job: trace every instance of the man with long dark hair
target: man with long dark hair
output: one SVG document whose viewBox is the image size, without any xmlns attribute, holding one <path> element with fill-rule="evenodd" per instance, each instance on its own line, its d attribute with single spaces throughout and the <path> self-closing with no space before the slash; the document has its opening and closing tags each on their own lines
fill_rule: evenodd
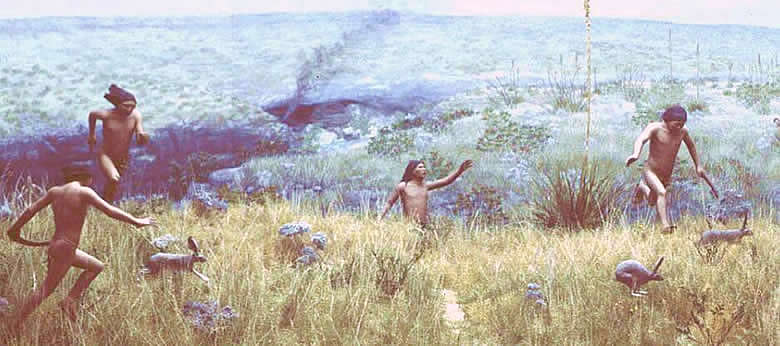
<svg viewBox="0 0 780 346">
<path fill-rule="evenodd" d="M 378 219 L 381 220 L 400 197 L 403 210 L 405 216 L 424 226 L 428 224 L 428 192 L 452 184 L 456 179 L 473 165 L 473 160 L 465 160 L 457 169 L 445 177 L 431 182 L 425 182 L 424 178 L 428 174 L 423 160 L 410 160 L 405 170 L 400 183 L 396 185 L 391 194 L 384 209 Z"/>
</svg>

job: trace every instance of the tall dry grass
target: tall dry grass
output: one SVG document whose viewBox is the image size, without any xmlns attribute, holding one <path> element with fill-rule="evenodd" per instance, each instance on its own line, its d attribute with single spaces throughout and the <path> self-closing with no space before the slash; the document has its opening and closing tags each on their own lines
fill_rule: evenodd
<svg viewBox="0 0 780 346">
<path fill-rule="evenodd" d="M 744 313 L 724 340 L 728 343 L 769 345 L 777 341 L 778 309 L 778 225 L 771 223 L 773 214 L 749 221 L 756 235 L 730 247 L 718 266 L 705 264 L 691 242 L 706 225 L 702 219 L 684 218 L 676 235 L 662 236 L 652 227 L 611 223 L 595 230 L 572 233 L 541 230 L 521 222 L 498 228 L 458 224 L 443 219 L 433 233 L 422 235 L 397 218 L 378 223 L 368 215 L 333 213 L 324 218 L 314 205 L 291 206 L 287 201 L 234 205 L 225 213 L 198 216 L 188 210 L 125 204 L 126 210 L 157 217 L 160 227 L 138 230 L 91 211 L 80 247 L 108 264 L 87 292 L 78 322 L 70 324 L 55 306 L 78 277 L 74 269 L 57 290 L 30 318 L 20 339 L 8 343 L 15 345 L 60 344 L 86 345 L 233 344 L 615 344 L 661 344 L 703 342 L 707 328 L 716 331 L 724 328 L 722 320 L 740 309 Z M 197 267 L 212 279 L 209 286 L 188 273 L 136 281 L 136 272 L 145 259 L 155 252 L 148 240 L 167 232 L 183 239 L 190 235 L 198 239 L 209 261 Z M 0 295 L 15 303 L 43 281 L 45 273 L 45 251 L 1 241 L 0 246 Z M 297 254 L 292 241 L 281 239 L 277 231 L 281 224 L 303 219 L 330 238 L 320 264 L 304 268 L 291 266 Z M 616 263 L 632 257 L 650 266 L 661 254 L 667 258 L 660 270 L 667 280 L 646 284 L 651 295 L 643 299 L 629 296 L 627 288 L 613 280 Z M 193 329 L 180 312 L 184 302 L 215 300 L 238 311 L 239 317 L 210 334 Z M 453 334 L 443 319 L 443 299 L 439 291 L 446 288 L 456 291 L 466 316 L 460 335 Z M 412 263 L 416 253 L 424 254 L 410 268 L 405 282 L 389 294 L 379 274 L 398 270 L 388 263 Z M 51 213 L 45 208 L 23 231 L 27 238 L 44 239 L 52 233 Z M 528 303 L 523 291 L 529 282 L 539 283 L 549 305 L 544 310 Z M 186 246 L 179 242 L 171 251 L 186 253 Z M 0 222 L 2 230 L 11 225 L 8 220 Z M 296 244 L 309 242 L 306 234 Z M 703 328 L 698 330 L 693 315 Z"/>
</svg>

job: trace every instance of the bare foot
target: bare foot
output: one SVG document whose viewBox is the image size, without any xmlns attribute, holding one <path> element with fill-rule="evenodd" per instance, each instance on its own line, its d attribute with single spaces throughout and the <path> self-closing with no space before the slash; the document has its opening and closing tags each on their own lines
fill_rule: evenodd
<svg viewBox="0 0 780 346">
<path fill-rule="evenodd" d="M 76 302 L 69 298 L 66 298 L 58 304 L 63 312 L 64 312 L 71 322 L 76 322 L 77 319 Z"/>
<path fill-rule="evenodd" d="M 672 225 L 668 226 L 665 226 L 661 231 L 662 234 L 672 234 L 677 227 L 678 226 Z"/>
</svg>

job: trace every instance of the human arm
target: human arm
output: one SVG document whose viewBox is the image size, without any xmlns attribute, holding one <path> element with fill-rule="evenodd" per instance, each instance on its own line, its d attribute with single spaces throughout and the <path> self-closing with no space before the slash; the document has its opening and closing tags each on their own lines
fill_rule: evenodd
<svg viewBox="0 0 780 346">
<path fill-rule="evenodd" d="M 377 220 L 381 220 L 393 206 L 396 202 L 400 196 L 403 190 L 404 186 L 405 183 L 399 183 L 393 190 L 382 212 L 378 217 Z"/>
<path fill-rule="evenodd" d="M 137 135 L 136 139 L 136 143 L 139 145 L 144 145 L 149 143 L 149 139 L 150 139 L 149 135 L 144 131 L 142 123 L 142 117 L 140 113 L 137 113 L 137 120 L 135 128 L 136 134 Z"/>
<path fill-rule="evenodd" d="M 716 199 L 719 198 L 718 192 L 708 177 L 703 167 L 700 163 L 696 149 L 695 145 L 687 130 L 684 130 L 683 137 L 683 142 L 685 143 L 694 164 L 697 175 L 704 179 L 709 186 L 713 195 Z"/>
<path fill-rule="evenodd" d="M 639 159 L 641 152 L 643 146 L 645 142 L 649 140 L 653 132 L 656 127 L 652 123 L 647 125 L 634 142 L 632 154 L 626 159 L 626 167 L 630 166 L 634 162 Z"/>
<path fill-rule="evenodd" d="M 93 111 L 89 113 L 88 121 L 89 119 L 89 128 L 88 143 L 90 146 L 90 150 L 92 149 L 97 140 L 96 137 L 96 128 L 97 120 L 104 120 L 107 114 L 103 111 Z"/>
<path fill-rule="evenodd" d="M 11 240 L 17 242 L 24 244 L 25 240 L 21 238 L 21 229 L 35 214 L 50 204 L 53 200 L 52 190 L 49 190 L 45 195 L 26 208 L 14 224 L 8 229 L 7 233 Z"/>
<path fill-rule="evenodd" d="M 447 176 L 441 179 L 436 180 L 426 185 L 428 190 L 434 190 L 451 184 L 462 174 L 467 170 L 472 167 L 474 161 L 470 160 L 466 160 L 454 171 Z"/>
<path fill-rule="evenodd" d="M 91 188 L 86 187 L 83 188 L 88 202 L 106 215 L 117 220 L 125 222 L 133 225 L 136 227 L 142 227 L 154 224 L 154 220 L 150 218 L 137 218 L 110 204 L 97 195 Z"/>
</svg>

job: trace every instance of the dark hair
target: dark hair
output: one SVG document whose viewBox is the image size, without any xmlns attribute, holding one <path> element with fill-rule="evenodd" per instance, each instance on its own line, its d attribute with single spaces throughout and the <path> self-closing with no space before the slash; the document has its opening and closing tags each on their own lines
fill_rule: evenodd
<svg viewBox="0 0 780 346">
<path fill-rule="evenodd" d="M 109 93 L 104 94 L 104 98 L 114 105 L 118 107 L 122 103 L 127 101 L 131 101 L 137 103 L 134 95 L 126 90 L 119 87 L 112 83 L 109 88 Z"/>
<path fill-rule="evenodd" d="M 416 168 L 420 163 L 424 163 L 424 161 L 420 160 L 409 160 L 409 161 L 404 172 L 401 182 L 407 182 L 413 179 L 413 173 Z"/>
<path fill-rule="evenodd" d="M 687 121 L 687 113 L 685 109 L 678 104 L 676 104 L 666 109 L 662 115 L 662 119 L 666 121 Z"/>
<path fill-rule="evenodd" d="M 83 165 L 74 164 L 64 167 L 62 170 L 65 183 L 76 181 L 81 181 L 92 178 L 92 174 L 90 173 L 89 168 Z"/>
</svg>

